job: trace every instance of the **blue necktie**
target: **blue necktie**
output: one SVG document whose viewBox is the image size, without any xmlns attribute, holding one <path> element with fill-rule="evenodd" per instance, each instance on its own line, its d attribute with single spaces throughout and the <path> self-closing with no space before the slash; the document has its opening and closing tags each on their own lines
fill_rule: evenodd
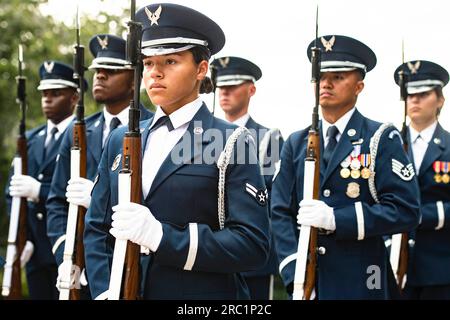
<svg viewBox="0 0 450 320">
<path fill-rule="evenodd" d="M 152 126 L 150 129 L 150 133 L 165 125 L 167 126 L 169 132 L 173 130 L 174 130 L 173 124 L 172 123 L 169 117 L 170 116 L 164 116 L 160 117 Z"/>
<path fill-rule="evenodd" d="M 335 148 L 337 144 L 337 140 L 336 137 L 339 132 L 336 126 L 330 126 L 327 131 L 328 143 L 324 151 L 323 158 L 326 167 L 326 165 L 328 165 L 330 159 Z"/>
</svg>

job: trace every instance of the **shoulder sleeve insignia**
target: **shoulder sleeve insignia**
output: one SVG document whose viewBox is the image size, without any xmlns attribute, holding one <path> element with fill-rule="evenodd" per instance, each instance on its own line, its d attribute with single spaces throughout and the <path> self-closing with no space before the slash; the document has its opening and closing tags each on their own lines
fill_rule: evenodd
<svg viewBox="0 0 450 320">
<path fill-rule="evenodd" d="M 395 130 L 394 130 L 390 132 L 388 136 L 390 140 L 394 140 L 393 139 L 396 135 L 400 140 L 400 141 L 403 145 L 403 140 L 399 131 Z"/>
<path fill-rule="evenodd" d="M 412 163 L 410 163 L 406 165 L 404 165 L 399 161 L 395 159 L 392 159 L 392 172 L 393 172 L 403 180 L 406 181 L 411 181 L 413 178 L 415 174 L 414 169 Z"/>
<path fill-rule="evenodd" d="M 246 183 L 246 190 L 249 195 L 254 198 L 259 205 L 264 206 L 267 204 L 268 194 L 267 189 L 264 190 L 260 189 L 259 190 L 254 186 L 248 183 Z"/>
<path fill-rule="evenodd" d="M 111 170 L 114 171 L 119 167 L 120 161 L 122 157 L 122 154 L 119 153 L 115 158 L 111 167 Z"/>
</svg>

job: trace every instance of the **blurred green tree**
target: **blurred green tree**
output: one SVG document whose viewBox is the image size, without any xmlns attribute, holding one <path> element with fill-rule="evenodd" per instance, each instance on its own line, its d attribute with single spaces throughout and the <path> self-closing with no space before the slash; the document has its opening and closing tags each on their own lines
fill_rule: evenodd
<svg viewBox="0 0 450 320">
<path fill-rule="evenodd" d="M 41 95 L 37 88 L 39 81 L 38 69 L 44 60 L 52 59 L 61 61 L 69 64 L 73 64 L 73 45 L 75 41 L 75 11 L 73 15 L 73 21 L 65 22 L 55 21 L 52 16 L 44 16 L 38 8 L 48 0 L 0 0 L 0 111 L 2 122 L 0 126 L 0 140 L 1 144 L 0 161 L 0 190 L 5 190 L 10 165 L 15 151 L 20 112 L 19 106 L 16 102 L 16 83 L 15 78 L 18 72 L 18 45 L 22 44 L 24 48 L 25 69 L 24 74 L 27 78 L 27 130 L 31 129 L 46 122 L 41 110 Z M 105 10 L 98 12 L 95 17 L 81 14 L 81 44 L 85 46 L 85 65 L 88 66 L 93 60 L 88 48 L 89 39 L 95 34 L 102 33 L 113 33 L 123 37 L 126 37 L 126 22 L 129 18 L 129 9 L 125 9 L 120 16 L 108 14 Z M 4 248 L 7 232 L 8 221 L 4 197 L 3 194 L 0 198 L 0 248 Z M 85 95 L 86 116 L 98 110 L 101 106 L 96 104 L 92 97 L 90 89 L 88 89 Z M 148 107 L 152 107 L 147 95 L 141 94 L 143 104 Z M 92 88 L 92 72 L 88 71 L 85 75 L 89 83 L 89 88 Z"/>
</svg>

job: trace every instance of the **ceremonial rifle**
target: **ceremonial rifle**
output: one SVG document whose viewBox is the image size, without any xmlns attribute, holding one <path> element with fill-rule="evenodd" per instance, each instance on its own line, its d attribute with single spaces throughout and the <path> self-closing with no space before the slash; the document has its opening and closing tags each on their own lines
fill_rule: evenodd
<svg viewBox="0 0 450 320">
<path fill-rule="evenodd" d="M 312 115 L 312 124 L 308 136 L 307 150 L 305 159 L 304 174 L 303 199 L 319 199 L 320 175 L 320 150 L 319 119 L 318 112 L 320 92 L 320 72 L 321 50 L 317 47 L 318 31 L 318 5 L 316 11 L 316 30 L 314 47 L 311 48 L 312 54 L 311 56 L 312 70 L 311 82 L 313 83 L 315 91 L 315 103 Z M 318 233 L 317 228 L 303 225 L 300 228 L 293 291 L 293 300 L 309 300 L 314 289 L 316 276 L 317 256 L 317 239 Z"/>
<path fill-rule="evenodd" d="M 140 114 L 140 88 L 142 69 L 141 42 L 142 32 L 142 25 L 135 20 L 135 0 L 131 0 L 131 19 L 128 23 L 129 31 L 127 38 L 127 61 L 134 70 L 134 94 L 133 98 L 130 102 L 129 117 L 129 125 L 128 130 L 125 134 L 123 141 L 122 168 L 119 173 L 118 180 L 118 204 L 131 202 L 140 204 L 142 191 L 141 174 L 142 151 L 141 146 L 141 135 L 139 126 Z M 139 280 L 140 258 L 140 246 L 130 241 L 124 240 L 116 239 L 115 243 L 108 295 L 108 300 L 116 300 L 120 299 L 131 300 L 135 300 L 139 298 L 140 279 Z"/>
<path fill-rule="evenodd" d="M 7 299 L 22 299 L 21 270 L 20 255 L 24 248 L 26 242 L 27 216 L 27 199 L 23 197 L 12 197 L 9 228 L 7 241 L 8 241 L 2 288 L 2 295 Z M 14 175 L 27 175 L 27 141 L 25 133 L 26 123 L 26 77 L 23 76 L 23 50 L 22 45 L 19 45 L 18 64 L 19 74 L 16 78 L 17 84 L 17 102 L 19 103 L 21 111 L 21 118 L 19 128 L 19 135 L 17 139 L 17 151 L 13 161 Z"/>
<path fill-rule="evenodd" d="M 390 258 L 390 263 L 397 281 L 398 288 L 402 293 L 406 280 L 405 276 L 407 272 L 408 264 L 408 233 L 404 232 L 404 233 L 392 235 Z M 404 43 L 402 40 L 402 66 L 398 72 L 398 82 L 400 89 L 400 99 L 404 108 L 402 130 L 401 130 L 403 145 L 405 152 L 408 152 L 407 127 L 406 121 L 407 115 L 407 92 L 406 85 L 408 81 L 407 76 L 403 69 L 404 59 Z"/>
<path fill-rule="evenodd" d="M 69 204 L 69 210 L 67 219 L 66 236 L 63 259 L 66 267 L 62 272 L 60 286 L 60 300 L 79 300 L 81 287 L 80 284 L 80 276 L 85 266 L 83 237 L 84 229 L 84 220 L 86 212 L 86 208 L 73 204 Z M 70 171 L 71 179 L 81 177 L 86 178 L 86 152 L 87 148 L 86 139 L 86 131 L 84 117 L 84 73 L 86 69 L 84 65 L 84 46 L 80 45 L 80 29 L 79 12 L 77 7 L 76 20 L 76 44 L 74 47 L 74 57 L 73 61 L 74 71 L 73 78 L 79 81 L 79 99 L 76 108 L 76 118 L 73 129 L 73 141 L 71 150 Z"/>
</svg>

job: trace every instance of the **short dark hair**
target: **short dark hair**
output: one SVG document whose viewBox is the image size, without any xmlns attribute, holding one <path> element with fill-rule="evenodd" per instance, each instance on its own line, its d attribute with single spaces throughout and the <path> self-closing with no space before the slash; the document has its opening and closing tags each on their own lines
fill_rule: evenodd
<svg viewBox="0 0 450 320">
<path fill-rule="evenodd" d="M 438 99 L 444 98 L 443 91 L 442 87 L 438 86 L 434 88 L 434 90 L 436 94 Z M 441 108 L 438 108 L 436 113 L 436 117 L 439 117 L 442 107 L 441 105 Z"/>
<path fill-rule="evenodd" d="M 366 74 L 364 70 L 358 68 L 357 71 L 359 72 L 360 76 L 360 80 L 364 80 Z"/>
<path fill-rule="evenodd" d="M 192 53 L 195 63 L 198 64 L 204 60 L 209 61 L 211 54 L 208 48 L 201 46 L 196 46 L 188 50 Z M 202 81 L 200 88 L 200 93 L 210 93 L 214 90 L 214 86 L 212 81 L 210 77 L 205 77 Z"/>
</svg>

